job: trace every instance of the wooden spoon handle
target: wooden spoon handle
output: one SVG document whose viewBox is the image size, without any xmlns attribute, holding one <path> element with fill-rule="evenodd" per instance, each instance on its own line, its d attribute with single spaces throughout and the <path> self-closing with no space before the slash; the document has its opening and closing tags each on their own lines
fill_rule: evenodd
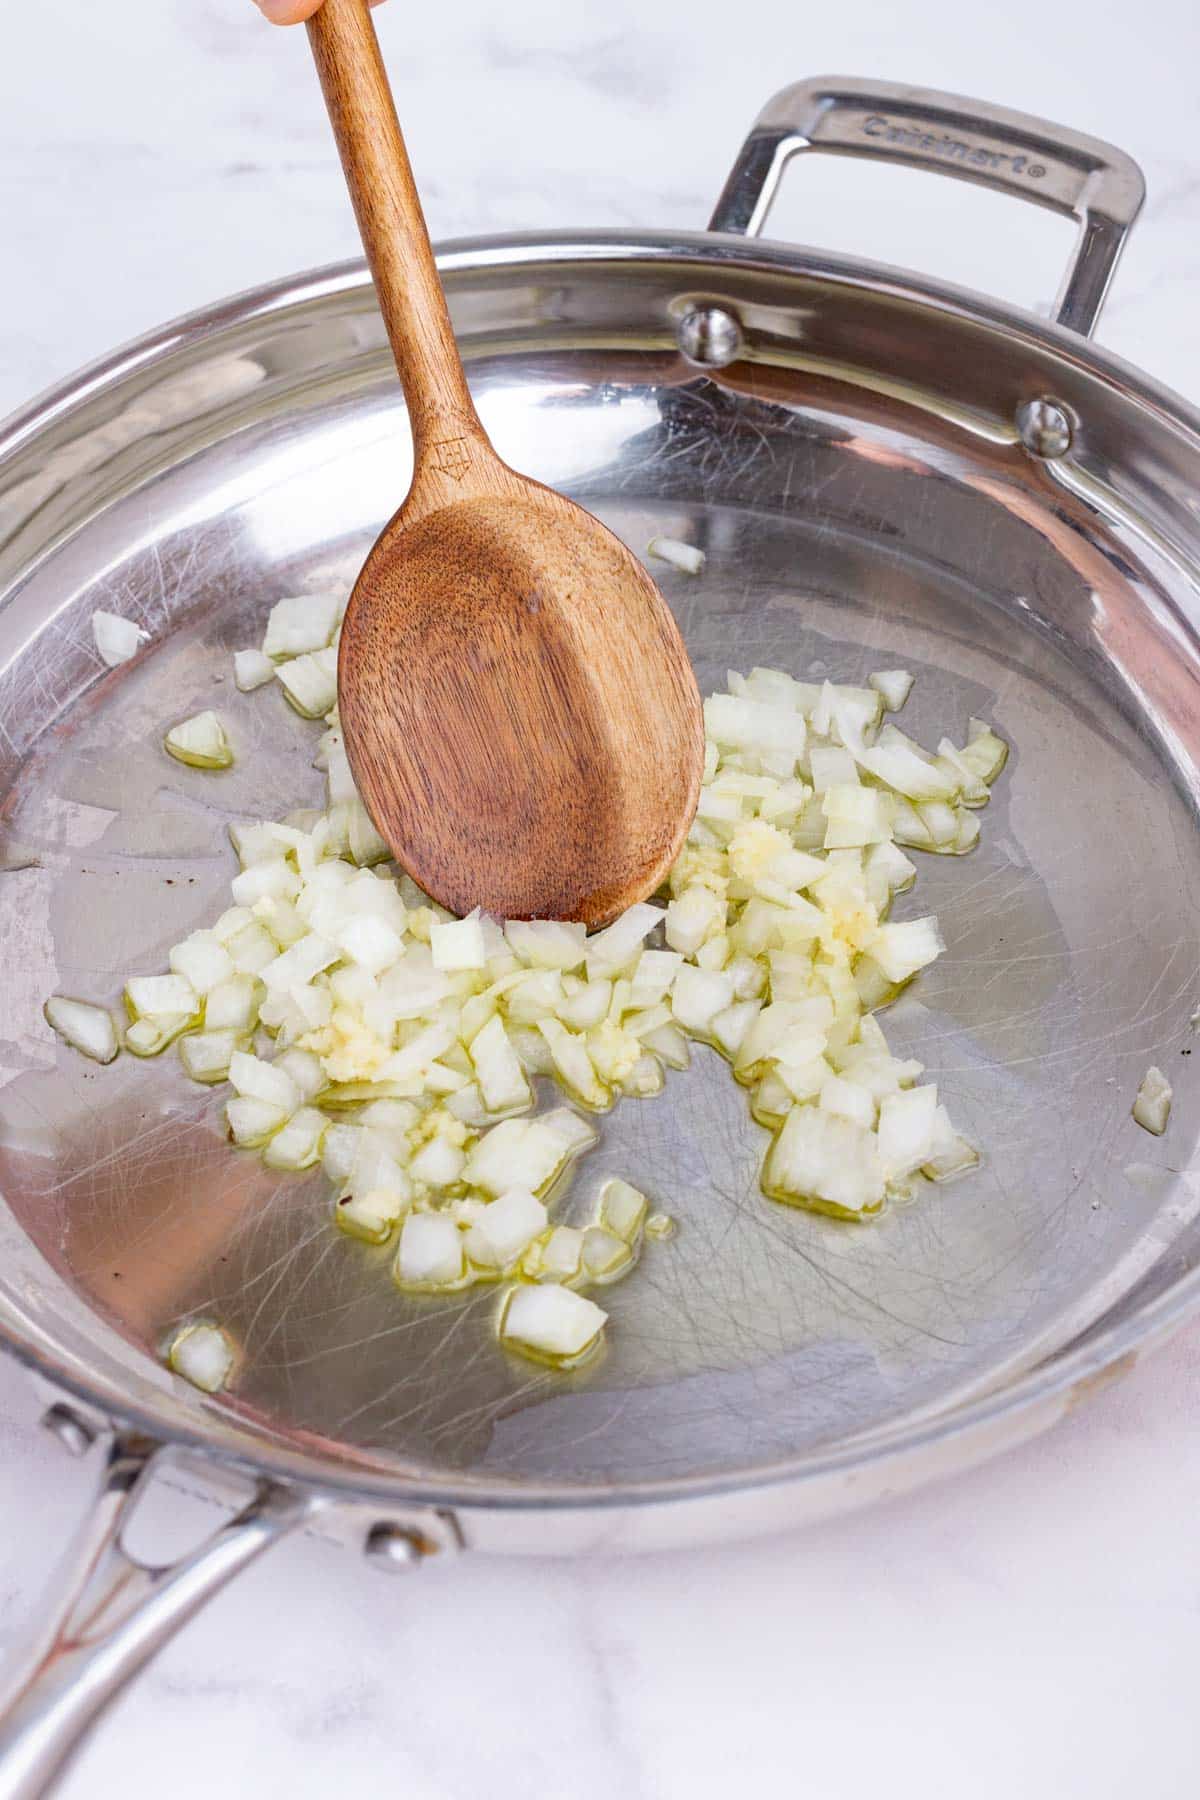
<svg viewBox="0 0 1200 1800">
<path fill-rule="evenodd" d="M 434 446 L 466 437 L 487 445 L 467 384 L 367 0 L 325 0 L 307 26 L 321 85 L 408 407 L 413 434 L 415 469 Z"/>
</svg>

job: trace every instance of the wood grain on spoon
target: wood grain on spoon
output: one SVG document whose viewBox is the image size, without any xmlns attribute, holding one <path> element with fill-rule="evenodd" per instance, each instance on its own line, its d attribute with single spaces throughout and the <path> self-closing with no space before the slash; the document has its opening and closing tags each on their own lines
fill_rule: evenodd
<svg viewBox="0 0 1200 1800">
<path fill-rule="evenodd" d="M 615 536 L 584 510 L 504 464 L 489 443 L 467 385 L 366 1 L 326 0 L 307 28 L 408 407 L 414 445 L 414 475 L 407 499 L 374 546 L 354 589 L 343 625 L 337 678 L 342 729 L 356 782 L 381 834 L 419 885 L 458 914 L 480 905 L 498 917 L 561 917 L 601 925 L 659 886 L 679 852 L 697 803 L 704 756 L 699 692 L 677 628 L 652 579 Z"/>
</svg>

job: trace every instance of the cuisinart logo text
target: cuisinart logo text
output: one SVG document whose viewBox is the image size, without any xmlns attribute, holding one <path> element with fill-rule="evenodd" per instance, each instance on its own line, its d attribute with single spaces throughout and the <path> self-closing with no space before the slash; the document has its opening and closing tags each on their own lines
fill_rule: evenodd
<svg viewBox="0 0 1200 1800">
<path fill-rule="evenodd" d="M 865 136 L 904 148 L 914 149 L 945 160 L 959 162 L 967 166 L 1027 177 L 1037 181 L 1048 173 L 1044 164 L 1031 160 L 1023 153 L 1009 153 L 990 149 L 953 136 L 894 121 L 882 115 L 874 114 L 866 118 L 861 128 Z"/>
</svg>

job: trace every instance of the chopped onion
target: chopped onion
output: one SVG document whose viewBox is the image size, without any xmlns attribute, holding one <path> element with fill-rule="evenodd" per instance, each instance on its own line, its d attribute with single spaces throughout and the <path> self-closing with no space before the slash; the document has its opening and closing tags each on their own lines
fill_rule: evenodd
<svg viewBox="0 0 1200 1800">
<path fill-rule="evenodd" d="M 220 720 L 214 712 L 207 710 L 195 715 L 169 730 L 163 740 L 165 750 L 177 761 L 199 769 L 218 770 L 230 767 L 235 759 Z"/>
<path fill-rule="evenodd" d="M 199 996 L 189 980 L 180 974 L 161 976 L 131 977 L 126 985 L 124 997 L 129 1017 L 135 1021 L 146 1016 L 175 1015 L 182 1014 L 185 1018 L 198 1015 L 200 1008 Z"/>
<path fill-rule="evenodd" d="M 186 1072 L 193 1081 L 208 1083 L 224 1080 L 228 1077 L 230 1060 L 235 1051 L 247 1047 L 244 1033 L 231 1029 L 197 1031 L 184 1037 L 180 1046 L 180 1056 Z"/>
<path fill-rule="evenodd" d="M 446 1290 L 462 1285 L 466 1279 L 466 1273 L 463 1236 L 452 1218 L 440 1213 L 410 1213 L 404 1221 L 394 1271 L 396 1282 L 403 1287 L 418 1291 Z"/>
<path fill-rule="evenodd" d="M 539 1120 L 512 1119 L 501 1122 L 481 1137 L 468 1156 L 464 1177 L 469 1184 L 495 1196 L 515 1187 L 524 1187 L 539 1196 L 548 1189 L 568 1155 L 562 1136 Z"/>
<path fill-rule="evenodd" d="M 880 1209 L 884 1200 L 885 1180 L 874 1133 L 853 1122 L 813 1107 L 797 1105 L 790 1112 L 769 1153 L 763 1177 L 766 1190 L 774 1198 L 853 1218 Z"/>
<path fill-rule="evenodd" d="M 195 995 L 207 996 L 211 990 L 234 977 L 235 971 L 228 950 L 210 933 L 196 932 L 171 950 L 168 960 L 171 971 L 185 980 Z"/>
<path fill-rule="evenodd" d="M 287 1070 L 267 1062 L 252 1053 L 239 1051 L 232 1055 L 230 1063 L 230 1083 L 240 1097 L 258 1100 L 289 1115 L 300 1106 L 303 1097 L 299 1087 Z"/>
<path fill-rule="evenodd" d="M 46 1001 L 43 1010 L 47 1023 L 63 1040 L 89 1058 L 101 1064 L 110 1063 L 118 1055 L 119 1043 L 115 1026 L 108 1009 L 56 994 Z"/>
<path fill-rule="evenodd" d="M 881 695 L 885 706 L 890 712 L 902 709 L 911 691 L 915 678 L 910 672 L 902 670 L 877 671 L 868 677 L 869 685 Z"/>
<path fill-rule="evenodd" d="M 322 1141 L 328 1122 L 324 1114 L 315 1107 L 301 1107 L 270 1140 L 263 1153 L 263 1160 L 270 1166 L 281 1170 L 298 1171 L 312 1167 L 320 1158 Z"/>
<path fill-rule="evenodd" d="M 143 1058 L 156 1057 L 195 1023 L 194 1015 L 183 1013 L 162 1013 L 138 1018 L 125 1032 L 125 1047 L 133 1054 Z"/>
<path fill-rule="evenodd" d="M 531 921 L 509 921 L 504 928 L 506 938 L 516 955 L 524 962 L 534 967 L 564 971 L 576 968 L 584 962 L 587 953 L 586 930 L 585 926 L 558 921 L 535 920 Z"/>
<path fill-rule="evenodd" d="M 304 654 L 321 650 L 330 644 L 341 616 L 342 597 L 335 593 L 316 593 L 279 600 L 271 609 L 263 646 L 263 653 L 270 659 L 296 658 Z"/>
<path fill-rule="evenodd" d="M 1150 1133 L 1162 1136 L 1168 1123 L 1173 1097 L 1173 1088 L 1158 1067 L 1152 1066 L 1147 1071 L 1138 1089 L 1132 1111 L 1135 1121 Z"/>
<path fill-rule="evenodd" d="M 202 1323 L 186 1327 L 175 1336 L 168 1353 L 168 1361 L 173 1371 L 207 1393 L 219 1392 L 225 1385 L 236 1361 L 234 1348 L 226 1333 L 214 1325 Z"/>
<path fill-rule="evenodd" d="M 386 1242 L 407 1208 L 407 1199 L 396 1192 L 382 1189 L 373 1189 L 361 1194 L 347 1194 L 339 1198 L 334 1209 L 335 1221 L 339 1228 L 350 1235 L 375 1244 Z"/>
<path fill-rule="evenodd" d="M 313 719 L 324 717 L 335 706 L 337 695 L 336 654 L 331 650 L 319 650 L 295 657 L 278 665 L 275 674 L 290 705 L 304 718 Z"/>
<path fill-rule="evenodd" d="M 645 1196 L 624 1180 L 615 1178 L 607 1182 L 600 1192 L 600 1223 L 627 1243 L 634 1243 L 640 1234 L 648 1212 L 648 1203 Z"/>
<path fill-rule="evenodd" d="M 605 1285 L 620 1278 L 632 1264 L 633 1254 L 630 1244 L 605 1226 L 594 1226 L 586 1229 L 584 1233 L 581 1260 L 582 1271 L 588 1280 L 599 1285 Z"/>
<path fill-rule="evenodd" d="M 557 1367 L 569 1365 L 597 1342 L 605 1315 L 571 1290 L 624 1277 L 644 1239 L 669 1235 L 674 1225 L 626 1181 L 606 1182 L 592 1224 L 551 1226 L 545 1200 L 599 1134 L 571 1105 L 534 1117 L 534 1076 L 549 1076 L 576 1106 L 603 1112 L 620 1096 L 651 1097 L 665 1085 L 664 1067 L 687 1068 L 692 1037 L 714 1044 L 749 1090 L 751 1115 L 775 1135 L 763 1172 L 764 1191 L 780 1201 L 861 1219 L 923 1178 L 943 1181 L 979 1162 L 914 1062 L 894 1057 L 872 1013 L 942 951 L 934 918 L 890 922 L 889 909 L 917 873 L 900 844 L 951 856 L 970 850 L 1006 746 L 975 720 L 962 751 L 945 735 L 934 755 L 883 718 L 906 700 L 912 677 L 893 669 L 856 688 L 756 668 L 707 700 L 704 783 L 696 819 L 658 904 L 637 905 L 591 939 L 578 923 L 451 918 L 404 876 L 371 870 L 389 854 L 355 789 L 336 712 L 337 596 L 291 598 L 274 608 L 265 651 L 238 653 L 250 686 L 274 674 L 295 709 L 326 721 L 315 758 L 327 781 L 326 809 L 230 826 L 239 865 L 225 913 L 170 951 L 170 973 L 130 980 L 128 1047 L 149 1056 L 180 1034 L 183 1069 L 198 1081 L 230 1080 L 229 1134 L 279 1171 L 321 1167 L 341 1193 L 333 1213 L 343 1233 L 379 1245 L 401 1228 L 393 1272 L 402 1288 L 443 1293 L 506 1278 L 502 1340 Z M 272 1061 L 253 1051 L 257 1025 L 275 1039 Z M 194 751 L 196 719 L 179 729 Z"/>
<path fill-rule="evenodd" d="M 96 648 L 103 662 L 111 669 L 133 658 L 141 643 L 149 640 L 149 633 L 133 621 L 107 611 L 97 610 L 92 613 L 92 628 Z"/>
<path fill-rule="evenodd" d="M 582 1229 L 563 1225 L 556 1227 L 548 1234 L 542 1246 L 538 1267 L 538 1279 L 545 1281 L 567 1282 L 578 1274 L 581 1264 L 584 1234 Z"/>
<path fill-rule="evenodd" d="M 598 1344 L 608 1315 L 592 1301 L 564 1286 L 548 1282 L 535 1287 L 518 1286 L 511 1291 L 501 1317 L 499 1330 L 502 1343 L 538 1360 L 546 1360 L 559 1367 L 571 1367 L 583 1360 Z"/>
<path fill-rule="evenodd" d="M 545 1205 L 526 1189 L 513 1188 L 495 1199 L 466 1233 L 466 1251 L 473 1264 L 487 1269 L 504 1270 L 514 1265 L 531 1243 L 547 1229 L 548 1219 Z"/>
<path fill-rule="evenodd" d="M 488 1110 L 495 1113 L 531 1105 L 533 1097 L 521 1062 L 510 1041 L 500 1018 L 496 1016 L 473 1037 L 469 1052 L 476 1079 Z"/>
<path fill-rule="evenodd" d="M 255 1148 L 265 1145 L 287 1122 L 288 1114 L 286 1110 L 261 1099 L 240 1096 L 226 1102 L 225 1113 L 230 1137 L 238 1146 Z"/>
<path fill-rule="evenodd" d="M 241 692 L 251 692 L 273 680 L 275 675 L 275 666 L 271 659 L 260 650 L 249 649 L 234 653 L 234 683 Z"/>
<path fill-rule="evenodd" d="M 687 573 L 698 574 L 704 566 L 706 555 L 703 550 L 683 541 L 660 535 L 652 538 L 647 545 L 647 553 Z"/>
<path fill-rule="evenodd" d="M 481 969 L 485 967 L 487 957 L 481 920 L 477 913 L 465 918 L 436 923 L 431 927 L 430 944 L 434 968 L 447 972 Z"/>
</svg>

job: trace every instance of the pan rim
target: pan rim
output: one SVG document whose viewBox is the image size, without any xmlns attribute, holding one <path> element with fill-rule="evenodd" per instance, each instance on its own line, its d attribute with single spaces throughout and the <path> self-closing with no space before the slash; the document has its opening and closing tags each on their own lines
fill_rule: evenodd
<svg viewBox="0 0 1200 1800">
<path fill-rule="evenodd" d="M 981 1459 L 1010 1439 L 987 1442 L 988 1430 L 1059 1401 L 1048 1423 L 1114 1366 L 1184 1325 L 1200 1311 L 1200 1269 L 1195 1269 L 1136 1312 L 973 1400 L 884 1428 L 836 1447 L 731 1469 L 642 1482 L 538 1482 L 500 1475 L 434 1478 L 373 1471 L 250 1436 L 234 1415 L 221 1415 L 219 1432 L 209 1433 L 122 1392 L 118 1383 L 78 1377 L 38 1346 L 35 1337 L 0 1318 L 0 1348 L 88 1407 L 222 1465 L 348 1499 L 514 1513 L 642 1508 L 754 1492 L 800 1490 L 928 1453 L 933 1445 L 957 1441 L 960 1467 Z M 438 266 L 448 279 L 486 269 L 527 268 L 562 262 L 669 262 L 846 285 L 922 306 L 939 315 L 995 326 L 1106 382 L 1162 425 L 1189 435 L 1200 453 L 1200 410 L 1120 357 L 1030 312 L 912 272 L 804 246 L 705 232 L 611 232 L 596 231 L 482 235 L 439 246 Z M 0 472 L 45 430 L 130 378 L 237 326 L 303 305 L 370 290 L 365 262 L 357 257 L 265 283 L 191 311 L 129 342 L 52 385 L 0 424 Z M 240 1433 L 246 1446 L 221 1441 L 225 1433 Z"/>
</svg>

